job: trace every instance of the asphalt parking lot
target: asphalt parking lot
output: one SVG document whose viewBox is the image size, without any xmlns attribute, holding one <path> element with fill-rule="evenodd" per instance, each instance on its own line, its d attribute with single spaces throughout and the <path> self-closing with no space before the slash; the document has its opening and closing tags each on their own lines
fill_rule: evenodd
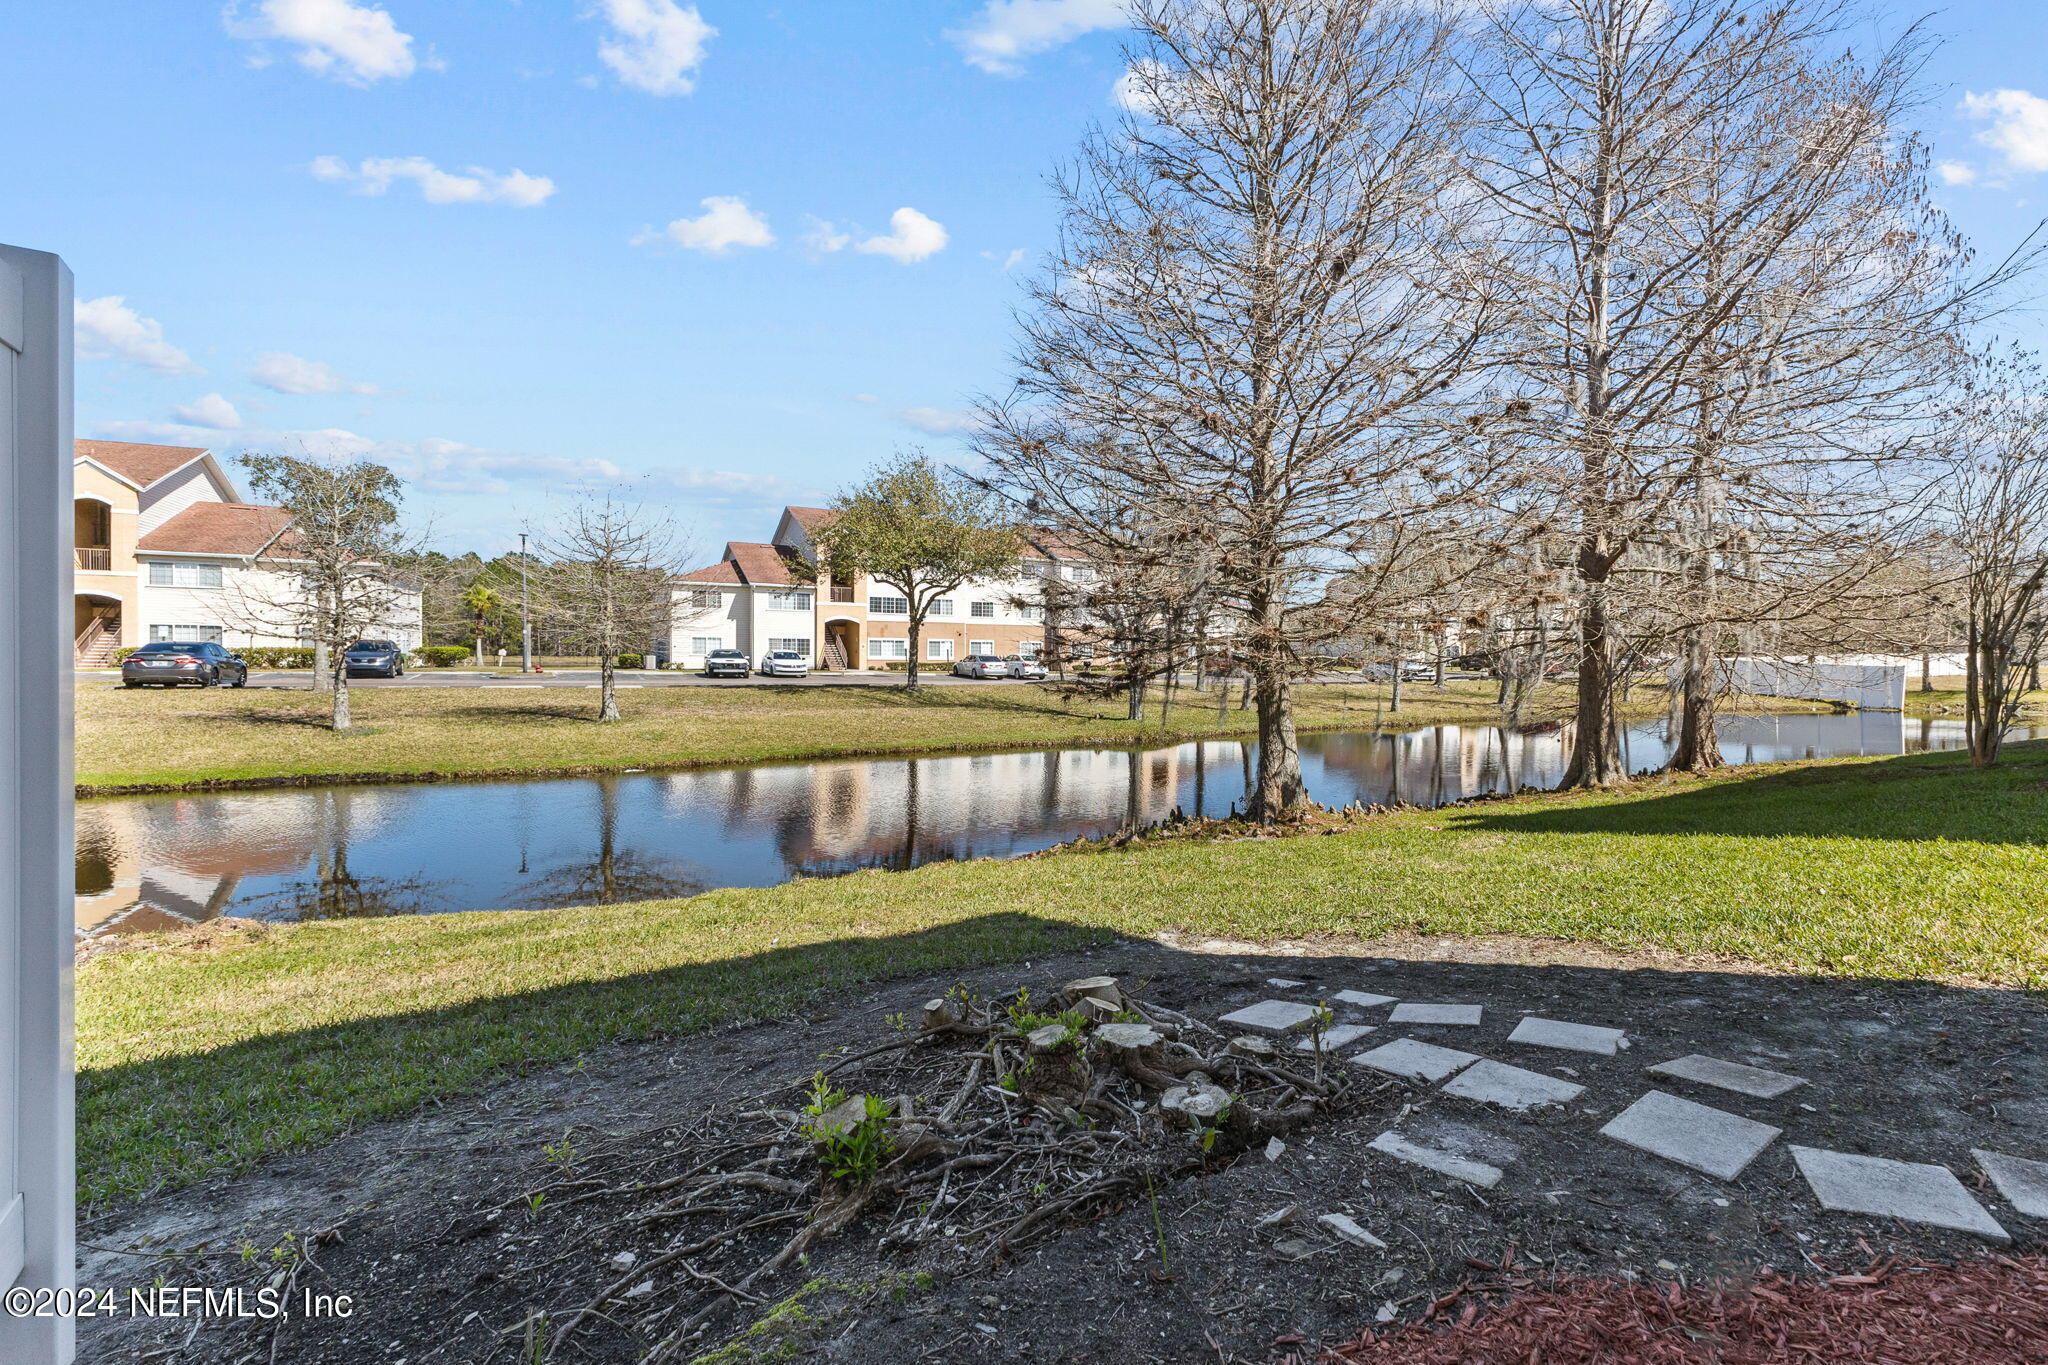
<svg viewBox="0 0 2048 1365">
<path fill-rule="evenodd" d="M 534 675 L 432 669 L 409 672 L 397 679 L 358 677 L 350 679 L 350 687 L 376 690 L 418 688 L 596 688 L 600 686 L 597 670 L 567 670 Z M 707 678 L 693 672 L 637 670 L 619 672 L 616 685 L 622 689 L 669 687 L 762 687 L 901 686 L 905 674 L 884 672 L 817 673 L 801 678 L 751 676 L 745 679 Z M 308 671 L 258 671 L 250 673 L 249 687 L 278 690 L 310 690 L 314 681 Z M 1022 684 L 1012 679 L 983 680 L 957 677 L 946 671 L 920 671 L 920 683 L 985 687 Z M 117 673 L 80 674 L 80 682 L 101 681 L 107 686 L 120 687 Z"/>
</svg>

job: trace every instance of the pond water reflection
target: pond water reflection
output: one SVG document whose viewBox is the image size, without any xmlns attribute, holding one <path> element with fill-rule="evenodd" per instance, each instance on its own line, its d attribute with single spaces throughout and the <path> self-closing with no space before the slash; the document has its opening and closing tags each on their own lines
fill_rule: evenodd
<svg viewBox="0 0 2048 1365">
<path fill-rule="evenodd" d="M 1254 749 L 1236 741 L 1204 741 L 1151 750 L 1087 749 L 757 766 L 591 778 L 342 787 L 109 798 L 79 804 L 77 927 L 115 933 L 171 927 L 228 914 L 278 920 L 611 903 L 943 860 L 1014 855 L 1173 813 L 1225 815 L 1242 799 Z M 1516 733 L 1496 727 L 1442 726 L 1402 732 L 1332 732 L 1303 736 L 1303 765 L 1310 793 L 1325 804 L 1403 801 L 1424 806 L 1555 782 L 1563 767 L 1563 732 Z M 1730 716 L 1721 721 L 1721 747 L 1732 763 L 1961 747 L 1962 723 L 1861 712 L 1853 715 Z M 1633 726 L 1625 739 L 1631 770 L 1658 767 L 1670 752 L 1663 723 Z"/>
</svg>

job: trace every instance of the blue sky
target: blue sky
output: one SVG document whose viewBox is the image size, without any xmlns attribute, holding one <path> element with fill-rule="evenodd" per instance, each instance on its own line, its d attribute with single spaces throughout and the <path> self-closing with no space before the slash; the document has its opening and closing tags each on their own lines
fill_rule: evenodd
<svg viewBox="0 0 2048 1365">
<path fill-rule="evenodd" d="M 246 0 L 16 2 L 0 72 L 13 98 L 0 157 L 0 240 L 62 252 L 79 277 L 79 433 L 125 439 L 366 454 L 399 468 L 448 549 L 498 550 L 572 484 L 624 484 L 674 510 L 705 559 L 725 540 L 765 537 L 780 504 L 821 500 L 898 446 L 920 442 L 943 454 L 972 395 L 1002 388 L 1020 276 L 1049 244 L 1055 220 L 1043 180 L 1092 122 L 1115 116 L 1119 0 Z M 2048 200 L 2048 7 L 2009 0 L 1959 0 L 1930 21 L 1948 39 L 1929 66 L 1927 128 L 1945 172 L 1940 201 L 1988 255 L 2011 246 Z"/>
</svg>

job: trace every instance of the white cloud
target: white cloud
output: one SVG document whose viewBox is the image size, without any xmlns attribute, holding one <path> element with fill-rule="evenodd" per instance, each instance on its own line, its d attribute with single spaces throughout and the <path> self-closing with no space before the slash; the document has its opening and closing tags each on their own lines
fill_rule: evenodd
<svg viewBox="0 0 2048 1365">
<path fill-rule="evenodd" d="M 223 16 L 231 35 L 245 39 L 282 41 L 297 46 L 296 60 L 309 71 L 356 85 L 366 85 L 380 79 L 410 77 L 420 64 L 412 52 L 413 37 L 399 30 L 390 14 L 380 6 L 347 0 L 260 0 L 251 19 L 240 20 L 237 5 L 230 2 Z M 268 58 L 258 55 L 257 64 L 264 64 Z"/>
<path fill-rule="evenodd" d="M 1156 118 L 1162 106 L 1164 93 L 1170 82 L 1168 70 L 1163 63 L 1151 58 L 1141 58 L 1130 66 L 1112 87 L 1111 102 L 1128 112 Z"/>
<path fill-rule="evenodd" d="M 857 393 L 849 396 L 852 401 L 865 404 L 873 404 L 879 402 L 879 398 L 875 395 L 864 393 Z"/>
<path fill-rule="evenodd" d="M 949 237 L 942 225 L 912 207 L 902 207 L 893 212 L 890 219 L 892 231 L 889 235 L 872 237 L 858 244 L 855 249 L 862 253 L 884 255 L 902 264 L 909 264 L 925 260 L 946 247 Z"/>
<path fill-rule="evenodd" d="M 516 169 L 502 175 L 479 167 L 469 167 L 466 174 L 449 173 L 423 157 L 367 158 L 352 168 L 340 157 L 322 156 L 309 163 L 308 170 L 319 180 L 352 184 L 357 194 L 382 195 L 398 180 L 414 181 L 426 202 L 434 204 L 469 203 L 500 203 L 518 207 L 538 207 L 557 191 L 551 178 L 530 175 Z"/>
<path fill-rule="evenodd" d="M 1942 161 L 1935 166 L 1935 170 L 1944 184 L 1952 186 L 1969 185 L 1977 179 L 1978 173 L 1975 167 L 1967 163 L 1954 161 Z"/>
<path fill-rule="evenodd" d="M 807 250 L 815 253 L 826 254 L 840 251 L 851 244 L 851 236 L 839 230 L 834 223 L 813 217 L 809 219 L 811 226 L 803 236 L 803 243 Z"/>
<path fill-rule="evenodd" d="M 915 407 L 897 411 L 893 415 L 899 420 L 931 435 L 958 435 L 973 430 L 979 423 L 975 413 L 961 410 L 930 407 Z"/>
<path fill-rule="evenodd" d="M 113 295 L 74 302 L 75 343 L 81 359 L 118 359 L 169 374 L 203 374 L 184 351 L 165 342 L 159 321 L 141 316 L 125 304 L 125 296 Z"/>
<path fill-rule="evenodd" d="M 675 0 L 602 0 L 600 11 L 613 32 L 599 43 L 599 56 L 627 87 L 658 96 L 687 95 L 695 88 L 694 72 L 704 59 L 706 42 L 718 32 L 703 20 L 695 5 L 678 5 Z"/>
<path fill-rule="evenodd" d="M 347 393 L 372 396 L 379 391 L 373 385 L 348 381 L 329 365 L 287 353 L 272 352 L 260 355 L 249 373 L 253 382 L 274 392 L 291 395 L 309 395 Z"/>
<path fill-rule="evenodd" d="M 662 230 L 646 229 L 632 240 L 636 246 L 667 240 L 683 248 L 721 255 L 736 247 L 761 248 L 773 245 L 775 238 L 766 220 L 747 207 L 741 198 L 730 196 L 712 196 L 699 201 L 704 212 L 695 218 L 673 220 Z"/>
<path fill-rule="evenodd" d="M 2048 171 L 2048 100 L 2022 90 L 2002 89 L 1984 94 L 1967 93 L 1961 103 L 1962 111 L 1971 118 L 1990 122 L 1991 126 L 1976 134 L 1977 141 L 2000 152 L 2012 170 L 2024 172 Z"/>
<path fill-rule="evenodd" d="M 1016 75 L 1022 71 L 1021 59 L 1053 48 L 1094 31 L 1123 27 L 1128 25 L 1127 0 L 989 0 L 979 15 L 965 28 L 946 34 L 962 51 L 968 64 L 996 75 Z"/>
<path fill-rule="evenodd" d="M 175 408 L 173 414 L 178 422 L 194 426 L 220 430 L 232 430 L 242 426 L 242 418 L 231 402 L 218 393 L 210 393 L 196 400 L 192 403 Z"/>
</svg>

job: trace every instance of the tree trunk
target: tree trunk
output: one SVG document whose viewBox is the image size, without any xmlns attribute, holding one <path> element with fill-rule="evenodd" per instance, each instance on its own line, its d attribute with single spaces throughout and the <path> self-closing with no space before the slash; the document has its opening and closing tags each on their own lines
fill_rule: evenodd
<svg viewBox="0 0 2048 1365">
<path fill-rule="evenodd" d="M 314 645 L 312 667 L 315 691 L 332 691 L 334 686 L 333 673 L 330 664 L 331 650 L 325 641 L 316 641 Z"/>
<path fill-rule="evenodd" d="M 484 666 L 485 661 L 483 636 L 479 634 L 474 638 L 474 651 L 476 665 L 480 668 Z"/>
<path fill-rule="evenodd" d="M 1127 720 L 1143 721 L 1146 694 L 1146 684 L 1142 674 L 1133 671 L 1128 675 L 1127 686 Z"/>
<path fill-rule="evenodd" d="M 322 675 L 327 679 L 328 687 L 332 694 L 331 701 L 330 722 L 332 731 L 343 732 L 352 728 L 350 700 L 344 655 L 337 655 L 338 663 L 331 671 Z"/>
<path fill-rule="evenodd" d="M 1677 743 L 1667 771 L 1705 773 L 1724 765 L 1716 735 L 1718 689 L 1712 676 L 1713 663 L 1705 629 L 1696 627 L 1686 633 L 1678 679 L 1680 710 Z"/>
<path fill-rule="evenodd" d="M 1931 654 L 1924 653 L 1920 656 L 1921 664 L 1921 680 L 1920 691 L 1924 693 L 1930 693 L 1934 691 L 1931 669 Z"/>
<path fill-rule="evenodd" d="M 1261 824 L 1273 824 L 1302 803 L 1306 799 L 1291 696 L 1291 684 L 1283 669 L 1272 662 L 1254 663 L 1258 725 L 1257 775 L 1248 810 L 1249 818 Z M 1254 680 L 1248 678 L 1246 687 L 1251 688 Z"/>
<path fill-rule="evenodd" d="M 616 654 L 605 653 L 600 656 L 600 722 L 612 722 L 621 719 L 617 701 L 615 678 Z"/>
<path fill-rule="evenodd" d="M 1392 657 L 1392 674 L 1389 713 L 1398 715 L 1402 712 L 1404 672 L 1403 659 L 1397 654 Z"/>
<path fill-rule="evenodd" d="M 919 673 L 923 617 L 913 614 L 908 624 L 907 654 L 906 663 L 906 689 L 916 689 L 919 685 Z"/>
<path fill-rule="evenodd" d="M 1571 757 L 1559 787 L 1567 789 L 1608 786 L 1623 782 L 1628 777 L 1621 757 L 1619 727 L 1615 701 L 1616 662 L 1615 647 L 1606 607 L 1604 578 L 1589 582 L 1587 596 L 1580 613 L 1579 632 L 1580 657 L 1576 690 L 1575 727 Z"/>
</svg>

